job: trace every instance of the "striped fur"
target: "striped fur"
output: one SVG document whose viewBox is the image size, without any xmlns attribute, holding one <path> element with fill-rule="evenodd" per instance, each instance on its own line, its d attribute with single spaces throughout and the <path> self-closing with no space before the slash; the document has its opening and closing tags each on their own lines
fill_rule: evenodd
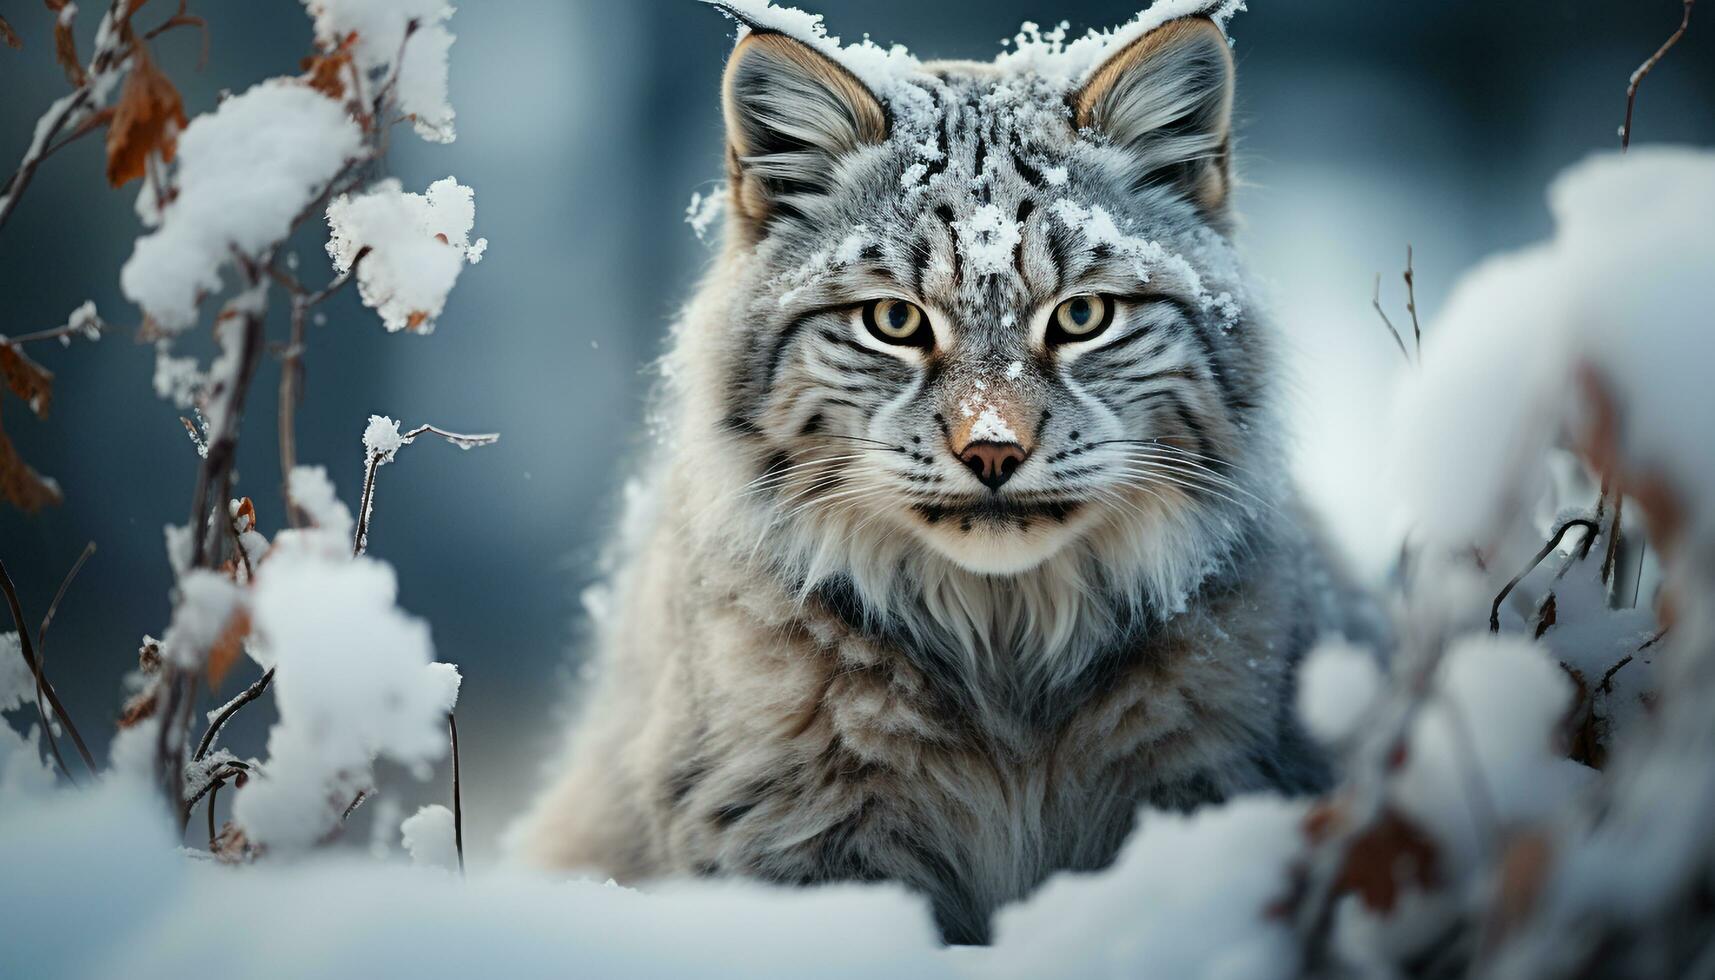
<svg viewBox="0 0 1715 980">
<path fill-rule="evenodd" d="M 598 671 L 553 782 L 511 840 L 527 861 L 642 880 L 673 875 L 746 875 L 773 881 L 899 880 L 925 893 L 950 941 L 985 941 L 990 913 L 1060 869 L 1097 869 L 1111 860 L 1142 806 L 1186 809 L 1249 789 L 1315 790 L 1327 774 L 1290 719 L 1294 667 L 1305 646 L 1339 618 L 1338 583 L 1284 476 L 1274 348 L 1225 233 L 1230 62 L 1214 25 L 1196 20 L 1072 91 L 1033 74 L 971 63 L 930 63 L 908 88 L 879 99 L 806 43 L 757 31 L 742 39 L 727 73 L 732 201 L 725 250 L 674 331 L 655 421 L 662 436 L 616 549 L 611 611 L 599 625 Z M 1001 491 L 984 488 L 950 450 L 978 406 L 1002 412 L 1031 454 Z M 932 351 L 892 349 L 866 334 L 855 308 L 882 297 L 907 297 L 927 311 L 936 335 Z M 1048 348 L 1045 321 L 1060 300 L 1084 292 L 1119 297 L 1114 323 L 1096 342 Z M 868 97 L 885 109 L 886 138 L 871 131 Z M 1163 99 L 1136 86 L 1179 86 Z"/>
</svg>

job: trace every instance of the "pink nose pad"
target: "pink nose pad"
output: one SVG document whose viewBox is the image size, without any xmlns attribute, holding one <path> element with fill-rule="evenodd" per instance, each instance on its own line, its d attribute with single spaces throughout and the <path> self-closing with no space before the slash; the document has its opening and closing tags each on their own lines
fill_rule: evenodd
<svg viewBox="0 0 1715 980">
<path fill-rule="evenodd" d="M 985 442 L 970 443 L 959 455 L 961 461 L 978 479 L 992 490 L 997 490 L 1008 481 L 1029 454 L 1017 443 Z"/>
</svg>

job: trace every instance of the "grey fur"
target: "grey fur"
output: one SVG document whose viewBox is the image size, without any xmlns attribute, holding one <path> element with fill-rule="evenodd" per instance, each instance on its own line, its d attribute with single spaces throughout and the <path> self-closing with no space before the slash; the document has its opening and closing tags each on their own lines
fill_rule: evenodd
<svg viewBox="0 0 1715 980">
<path fill-rule="evenodd" d="M 1182 810 L 1248 790 L 1316 791 L 1328 773 L 1291 718 L 1294 665 L 1321 631 L 1340 626 L 1339 583 L 1285 478 L 1274 347 L 1227 239 L 1225 197 L 1146 132 L 1076 131 L 1064 86 L 984 64 L 938 63 L 889 99 L 886 141 L 834 148 L 805 146 L 819 131 L 850 144 L 852 127 L 802 124 L 774 147 L 789 160 L 733 153 L 734 208 L 724 252 L 675 330 L 656 418 L 663 441 L 631 506 L 600 638 L 599 673 L 552 784 L 512 838 L 526 860 L 641 880 L 673 875 L 745 875 L 781 883 L 896 879 L 926 894 L 949 941 L 985 942 L 991 913 L 1061 869 L 1098 869 L 1111 861 L 1143 806 Z M 953 457 L 949 432 L 974 404 L 999 405 L 1035 447 L 1010 484 L 993 494 Z M 1113 104 L 1159 115 L 1164 104 L 1186 108 L 1161 136 L 1226 169 L 1225 98 L 1217 114 L 1179 88 L 1165 101 L 1131 89 Z M 890 349 L 866 335 L 851 305 L 897 295 L 928 310 L 937 336 L 933 354 Z M 1096 343 L 1047 351 L 1042 328 L 1054 305 L 1073 292 L 1132 296 Z M 729 106 L 729 124 L 789 118 L 805 78 L 782 79 L 765 104 Z M 1022 233 L 1002 268 L 984 245 L 997 212 Z M 826 150 L 831 170 L 794 171 Z"/>
</svg>

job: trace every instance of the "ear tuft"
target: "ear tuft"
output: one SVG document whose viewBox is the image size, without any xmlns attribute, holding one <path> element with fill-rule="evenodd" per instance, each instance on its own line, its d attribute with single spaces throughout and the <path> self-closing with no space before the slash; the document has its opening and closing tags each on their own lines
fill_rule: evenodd
<svg viewBox="0 0 1715 980">
<path fill-rule="evenodd" d="M 1108 59 L 1070 99 L 1077 128 L 1097 131 L 1131 156 L 1132 185 L 1139 190 L 1152 186 L 1175 185 L 1212 215 L 1223 213 L 1229 197 L 1231 125 L 1234 81 L 1233 59 L 1225 35 L 1215 22 L 1205 17 L 1187 17 L 1158 26 Z"/>
<path fill-rule="evenodd" d="M 735 213 L 754 235 L 772 218 L 783 213 L 800 213 L 808 199 L 830 191 L 839 159 L 849 154 L 886 141 L 888 125 L 884 106 L 849 70 L 802 42 L 778 33 L 750 32 L 741 39 L 729 59 L 723 83 L 729 177 Z"/>
</svg>

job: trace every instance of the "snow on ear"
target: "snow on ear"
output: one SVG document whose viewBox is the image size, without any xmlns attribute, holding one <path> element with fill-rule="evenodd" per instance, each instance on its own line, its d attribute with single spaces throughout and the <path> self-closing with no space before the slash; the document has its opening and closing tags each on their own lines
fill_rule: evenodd
<svg viewBox="0 0 1715 980">
<path fill-rule="evenodd" d="M 1161 25 L 1129 44 L 1098 67 L 1071 99 L 1076 126 L 1101 133 L 1130 156 L 1129 171 L 1134 189 L 1174 184 L 1211 214 L 1224 210 L 1230 187 L 1229 166 L 1234 69 L 1227 38 L 1215 22 L 1205 17 L 1187 17 Z"/>
<path fill-rule="evenodd" d="M 865 146 L 883 143 L 887 134 L 886 112 L 878 99 L 850 71 L 808 45 L 779 33 L 751 32 L 743 35 L 728 62 L 723 83 L 724 114 L 726 119 L 728 172 L 735 212 L 754 232 L 778 213 L 800 213 L 799 201 L 829 191 L 838 159 Z"/>
</svg>

